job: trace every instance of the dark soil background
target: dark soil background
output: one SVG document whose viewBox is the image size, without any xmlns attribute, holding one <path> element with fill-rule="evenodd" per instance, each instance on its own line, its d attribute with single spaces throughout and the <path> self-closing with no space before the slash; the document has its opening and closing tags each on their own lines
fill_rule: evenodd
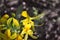
<svg viewBox="0 0 60 40">
<path fill-rule="evenodd" d="M 11 17 L 11 12 L 12 12 L 16 13 L 17 9 L 19 6 L 20 5 L 24 6 L 23 7 L 23 10 L 28 10 L 30 16 L 32 16 L 33 16 L 32 12 L 33 14 L 32 10 L 32 6 L 33 7 L 37 8 L 38 12 L 38 14 L 43 13 L 41 12 L 45 11 L 45 15 L 43 19 L 45 21 L 39 23 L 44 23 L 44 25 L 40 27 L 38 27 L 40 26 L 36 27 L 36 32 L 38 33 L 34 34 L 39 36 L 39 38 L 35 40 L 38 40 L 60 40 L 60 0 L 0 0 L 0 16 L 2 16 L 6 13 L 8 13 Z M 34 40 L 34 39 L 29 38 L 29 40 Z M 32 14 L 32 15 L 31 15 L 31 14 Z"/>
</svg>

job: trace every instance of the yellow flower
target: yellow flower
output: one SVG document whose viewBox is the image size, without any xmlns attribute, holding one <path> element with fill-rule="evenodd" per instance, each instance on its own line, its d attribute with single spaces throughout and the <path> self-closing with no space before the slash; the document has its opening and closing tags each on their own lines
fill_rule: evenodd
<svg viewBox="0 0 60 40">
<path fill-rule="evenodd" d="M 31 25 L 30 24 L 26 24 L 25 27 L 26 31 L 30 29 L 31 27 Z"/>
<path fill-rule="evenodd" d="M 31 26 L 29 23 L 28 25 L 26 25 L 23 29 L 21 33 L 22 36 L 22 38 L 24 34 L 27 33 L 28 30 L 30 30 Z"/>
<path fill-rule="evenodd" d="M 21 15 L 24 17 L 26 17 L 26 19 L 22 20 L 24 26 L 28 24 L 31 24 L 29 25 L 34 26 L 34 22 L 32 21 L 30 20 L 32 20 L 30 16 L 28 15 L 27 11 L 23 11 Z"/>
<path fill-rule="evenodd" d="M 27 11 L 22 11 L 22 14 L 20 14 L 24 17 L 27 17 L 28 16 Z"/>
<path fill-rule="evenodd" d="M 24 28 L 22 32 L 21 31 L 21 35 L 23 38 L 25 33 L 25 37 L 24 40 L 27 39 L 28 38 L 28 35 L 32 37 L 34 39 L 35 39 L 39 38 L 33 35 L 33 31 L 30 29 L 28 30 Z M 26 34 L 27 34 L 27 35 L 26 36 Z M 27 38 L 26 38 L 26 37 L 27 37 Z"/>
<path fill-rule="evenodd" d="M 34 22 L 29 19 L 25 18 L 27 19 L 25 19 L 22 21 L 24 26 L 24 27 L 21 33 L 21 35 L 23 38 L 25 33 L 25 37 L 24 40 L 27 40 L 28 36 L 28 35 L 35 39 L 37 39 L 37 37 L 35 36 L 33 36 L 33 31 L 31 29 L 32 26 L 34 30 Z"/>
<path fill-rule="evenodd" d="M 25 34 L 30 30 L 31 30 L 31 26 L 32 25 L 29 24 L 25 25 L 21 33 L 22 38 L 24 35 Z"/>
<path fill-rule="evenodd" d="M 39 38 L 33 35 L 33 31 L 31 30 L 30 29 L 27 33 L 28 35 L 34 39 L 35 39 Z"/>
<path fill-rule="evenodd" d="M 35 28 L 34 28 L 34 22 L 30 18 L 28 19 L 27 17 L 26 19 L 22 20 L 23 25 L 25 26 L 25 28 L 29 28 L 29 26 L 31 26 L 30 28 L 32 28 L 32 30 L 35 30 Z M 27 26 L 28 26 L 28 27 Z"/>
<path fill-rule="evenodd" d="M 13 22 L 15 26 L 19 27 L 19 23 L 17 19 L 13 18 Z"/>
<path fill-rule="evenodd" d="M 7 23 L 8 27 L 11 23 L 11 22 L 15 25 L 13 26 L 19 27 L 19 23 L 17 19 L 13 18 L 9 18 L 7 21 Z"/>
<path fill-rule="evenodd" d="M 5 32 L 6 36 L 11 39 L 15 39 L 17 37 L 17 33 L 16 32 L 11 35 L 11 30 L 9 29 L 8 28 Z"/>
<path fill-rule="evenodd" d="M 6 22 L 9 17 L 9 16 L 10 15 L 7 14 L 3 15 L 3 16 L 0 20 L 0 22 L 5 23 L 6 23 Z"/>
<path fill-rule="evenodd" d="M 29 25 L 34 26 L 34 22 L 32 21 L 30 21 L 32 20 L 27 18 L 23 20 L 22 19 L 23 25 L 31 24 Z"/>
<path fill-rule="evenodd" d="M 27 30 L 28 29 L 23 29 L 22 33 L 26 34 L 30 34 L 28 35 L 33 34 L 33 31 L 31 29 Z"/>
<path fill-rule="evenodd" d="M 2 17 L 5 18 L 9 18 L 9 16 L 10 15 L 6 14 Z"/>
<path fill-rule="evenodd" d="M 28 19 L 23 19 L 25 20 L 22 20 L 23 25 L 29 24 L 28 23 Z"/>
<path fill-rule="evenodd" d="M 21 36 L 19 35 L 18 35 L 15 40 L 23 40 Z"/>
<path fill-rule="evenodd" d="M 25 33 L 25 37 L 24 40 L 27 40 L 28 39 L 28 35 L 29 35 L 33 38 L 36 39 L 38 37 L 33 36 L 33 30 L 32 32 L 31 27 L 34 31 L 34 22 L 32 20 L 34 19 L 30 17 L 27 13 L 27 11 L 23 11 L 21 15 L 24 17 L 25 17 L 27 18 L 21 21 L 23 23 L 24 27 L 20 35 L 21 35 L 23 38 Z"/>
<path fill-rule="evenodd" d="M 33 35 L 33 31 L 31 30 L 29 30 L 28 29 L 27 34 L 32 35 Z"/>
<path fill-rule="evenodd" d="M 10 38 L 11 34 L 11 30 L 9 29 L 8 28 L 5 32 L 5 34 L 8 35 L 6 36 Z"/>
<path fill-rule="evenodd" d="M 17 33 L 16 32 L 14 33 L 10 36 L 10 39 L 15 39 L 17 37 Z"/>
</svg>

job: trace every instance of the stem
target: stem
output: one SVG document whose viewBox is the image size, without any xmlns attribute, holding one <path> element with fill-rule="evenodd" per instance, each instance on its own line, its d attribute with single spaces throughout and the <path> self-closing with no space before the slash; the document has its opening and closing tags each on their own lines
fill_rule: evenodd
<svg viewBox="0 0 60 40">
<path fill-rule="evenodd" d="M 33 39 L 37 39 L 38 37 L 31 35 L 29 36 L 33 38 Z"/>
<path fill-rule="evenodd" d="M 43 13 L 38 15 L 35 17 L 30 18 L 33 20 L 39 18 L 43 18 L 45 14 Z"/>
<path fill-rule="evenodd" d="M 26 34 L 24 40 L 27 40 L 28 38 L 28 34 Z"/>
</svg>

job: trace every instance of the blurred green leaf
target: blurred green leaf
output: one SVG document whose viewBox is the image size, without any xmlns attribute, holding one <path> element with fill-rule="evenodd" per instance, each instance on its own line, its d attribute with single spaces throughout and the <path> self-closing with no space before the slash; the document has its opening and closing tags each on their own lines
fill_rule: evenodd
<svg viewBox="0 0 60 40">
<path fill-rule="evenodd" d="M 9 40 L 11 39 L 7 38 L 8 37 L 4 34 L 0 32 L 0 38 L 4 38 L 2 39 L 6 40 L 8 39 Z"/>
<path fill-rule="evenodd" d="M 21 14 L 20 16 L 21 11 L 22 13 L 23 7 L 21 4 L 17 9 L 16 13 L 16 17 L 17 19 L 20 18 Z"/>
<path fill-rule="evenodd" d="M 38 10 L 34 7 L 33 8 L 34 12 L 33 12 L 36 16 L 38 14 Z"/>
</svg>

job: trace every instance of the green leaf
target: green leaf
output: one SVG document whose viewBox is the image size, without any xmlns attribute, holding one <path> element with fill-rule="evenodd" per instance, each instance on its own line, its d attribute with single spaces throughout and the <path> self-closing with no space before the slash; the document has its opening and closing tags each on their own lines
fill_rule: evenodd
<svg viewBox="0 0 60 40">
<path fill-rule="evenodd" d="M 43 18 L 45 15 L 46 14 L 42 13 L 36 16 L 31 18 L 32 20 L 39 19 Z"/>
<path fill-rule="evenodd" d="M 33 12 L 36 16 L 38 14 L 38 10 L 34 7 L 33 8 L 34 12 Z"/>
<path fill-rule="evenodd" d="M 6 27 L 2 27 L 4 28 L 0 28 L 0 30 L 4 30 L 8 28 Z"/>
<path fill-rule="evenodd" d="M 4 34 L 0 32 L 0 38 L 4 38 L 2 39 L 6 40 L 8 39 L 9 40 L 11 39 L 7 38 L 8 37 Z"/>
<path fill-rule="evenodd" d="M 11 22 L 13 18 L 9 18 L 7 21 L 7 25 L 10 26 L 11 24 Z"/>
<path fill-rule="evenodd" d="M 17 9 L 16 13 L 16 17 L 17 19 L 20 18 L 21 14 L 20 16 L 21 11 L 22 13 L 23 7 L 21 4 Z"/>
<path fill-rule="evenodd" d="M 4 24 L 2 25 L 0 25 L 0 28 L 2 26 L 6 26 Z"/>
</svg>

